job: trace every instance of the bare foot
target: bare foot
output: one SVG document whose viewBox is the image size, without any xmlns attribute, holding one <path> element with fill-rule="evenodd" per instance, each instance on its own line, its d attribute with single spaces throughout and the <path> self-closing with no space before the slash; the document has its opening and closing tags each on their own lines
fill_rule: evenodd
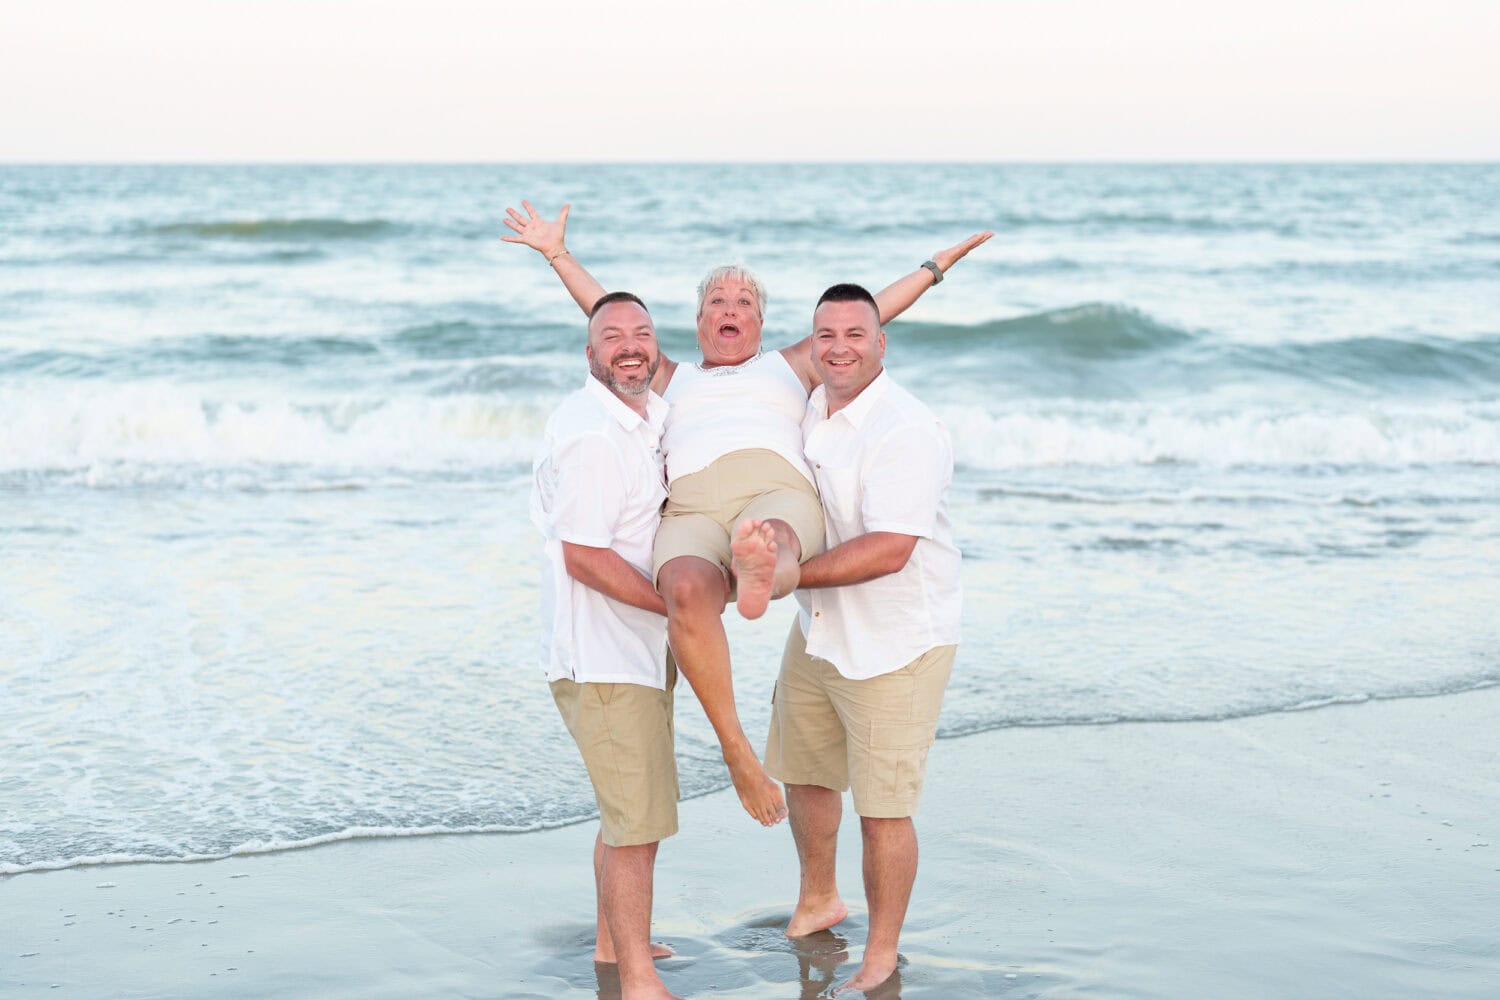
<svg viewBox="0 0 1500 1000">
<path fill-rule="evenodd" d="M 596 949 L 594 955 L 595 963 L 615 964 L 617 960 L 611 944 L 608 948 L 596 941 Z M 676 953 L 673 948 L 663 942 L 650 942 L 650 951 L 652 959 L 658 959 L 674 957 Z"/>
<path fill-rule="evenodd" d="M 847 906 L 840 897 L 834 896 L 831 900 L 816 906 L 803 906 L 800 902 L 789 922 L 785 932 L 786 936 L 790 938 L 803 937 L 830 928 L 844 919 L 848 914 Z"/>
<path fill-rule="evenodd" d="M 874 964 L 867 957 L 866 962 L 857 971 L 855 975 L 835 989 L 830 995 L 836 997 L 847 992 L 868 993 L 877 989 L 891 979 L 897 968 L 897 961 L 893 959 Z"/>
<path fill-rule="evenodd" d="M 622 982 L 617 966 L 613 963 L 595 963 L 595 971 L 601 996 L 617 997 L 621 1000 L 685 1000 L 667 990 L 665 986 L 652 968 L 649 976 L 644 976 L 628 985 Z"/>
<path fill-rule="evenodd" d="M 750 520 L 740 524 L 732 541 L 732 569 L 738 590 L 737 607 L 743 618 L 754 620 L 764 615 L 771 598 L 777 560 L 776 556 L 777 548 L 771 527 L 763 522 Z"/>
<path fill-rule="evenodd" d="M 657 983 L 642 988 L 638 990 L 628 989 L 621 989 L 621 1000 L 683 1000 L 685 999 L 669 992 L 664 985 Z"/>
<path fill-rule="evenodd" d="M 764 826 L 773 826 L 787 817 L 787 810 L 781 787 L 767 775 L 760 762 L 750 750 L 742 757 L 732 760 L 729 755 L 724 756 L 735 789 L 747 813 Z"/>
</svg>

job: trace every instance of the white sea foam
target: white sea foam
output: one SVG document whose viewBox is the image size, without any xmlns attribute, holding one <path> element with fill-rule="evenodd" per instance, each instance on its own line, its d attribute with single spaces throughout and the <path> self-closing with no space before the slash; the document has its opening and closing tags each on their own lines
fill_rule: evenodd
<svg viewBox="0 0 1500 1000">
<path fill-rule="evenodd" d="M 168 384 L 130 383 L 91 388 L 75 385 L 59 391 L 28 388 L 8 391 L 0 402 L 0 472 L 74 473 L 70 479 L 92 485 L 171 481 L 222 482 L 217 470 L 301 466 L 317 480 L 347 481 L 351 476 L 456 472 L 467 474 L 530 462 L 555 397 L 512 400 L 492 395 L 290 396 L 259 390 L 236 394 Z M 1223 467 L 1243 466 L 1500 464 L 1500 407 L 1488 404 L 1383 405 L 1344 409 L 1255 408 L 1210 410 L 1193 404 L 1050 404 L 952 405 L 938 409 L 956 441 L 956 458 L 969 468 L 1002 469 L 1071 465 L 1120 466 L 1179 463 Z"/>
<path fill-rule="evenodd" d="M 234 857 L 283 852 L 349 840 L 415 837 L 485 833 L 519 833 L 566 826 L 592 817 L 581 816 L 576 819 L 553 823 L 538 823 L 522 826 L 494 825 L 398 827 L 394 826 L 356 826 L 323 835 L 297 839 L 267 839 L 248 842 L 220 852 L 185 852 L 177 854 L 110 853 L 54 858 L 32 863 L 0 862 L 0 875 L 6 875 L 80 867 L 148 863 L 177 863 L 216 860 Z"/>
<path fill-rule="evenodd" d="M 1493 406 L 1448 404 L 1420 407 L 1381 406 L 1342 411 L 1257 408 L 1230 412 L 1131 404 L 1079 405 L 1066 409 L 1055 407 L 993 412 L 976 406 L 942 407 L 937 411 L 954 436 L 957 460 L 970 467 L 989 469 L 1071 465 L 1110 466 L 1182 463 L 1221 467 L 1244 466 L 1500 464 L 1500 415 Z"/>
<path fill-rule="evenodd" d="M 37 388 L 8 391 L 0 405 L 0 472 L 94 470 L 104 481 L 129 478 L 130 469 L 166 465 L 217 467 L 253 465 L 298 465 L 336 469 L 428 471 L 529 461 L 552 402 L 518 403 L 478 395 L 292 398 L 262 391 L 231 395 L 169 384 L 134 383 L 93 388 L 74 386 L 61 391 Z"/>
</svg>

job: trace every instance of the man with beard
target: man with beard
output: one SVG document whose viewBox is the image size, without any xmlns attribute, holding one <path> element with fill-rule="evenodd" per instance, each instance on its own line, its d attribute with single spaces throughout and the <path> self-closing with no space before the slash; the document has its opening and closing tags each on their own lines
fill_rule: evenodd
<svg viewBox="0 0 1500 1000">
<path fill-rule="evenodd" d="M 617 962 L 623 1000 L 672 1000 L 652 962 L 673 952 L 649 941 L 654 865 L 659 842 L 677 831 L 678 780 L 673 742 L 673 691 L 677 670 L 667 657 L 666 606 L 651 584 L 652 545 L 666 492 L 660 441 L 668 405 L 649 388 L 661 361 L 651 319 L 641 299 L 622 291 L 599 297 L 589 320 L 586 354 L 591 374 L 581 389 L 566 397 L 549 419 L 534 470 L 531 516 L 544 538 L 542 603 L 543 665 L 558 708 L 584 759 L 601 816 L 594 851 L 597 906 L 596 962 Z"/>
</svg>

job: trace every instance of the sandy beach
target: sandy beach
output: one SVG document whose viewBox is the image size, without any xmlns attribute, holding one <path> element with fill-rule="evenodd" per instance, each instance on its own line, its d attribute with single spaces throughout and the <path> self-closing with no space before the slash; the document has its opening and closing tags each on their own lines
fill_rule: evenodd
<svg viewBox="0 0 1500 1000">
<path fill-rule="evenodd" d="M 880 997 L 1110 997 L 1165 998 L 1493 997 L 1500 994 L 1500 785 L 1495 780 L 1500 753 L 1500 689 L 1441 697 L 1369 703 L 1219 722 L 1008 729 L 938 743 L 919 820 L 922 864 L 902 946 L 907 965 Z M 586 824 L 541 833 L 348 841 L 305 850 L 200 863 L 108 866 L 23 874 L 0 881 L 0 993 L 7 997 L 393 997 L 585 998 L 613 996 L 607 973 L 590 962 L 591 888 L 586 861 L 595 827 Z M 665 844 L 659 860 L 655 935 L 679 951 L 660 966 L 669 986 L 683 995 L 752 999 L 815 997 L 856 968 L 864 935 L 856 825 L 846 816 L 840 880 L 853 912 L 835 932 L 794 946 L 780 935 L 796 883 L 790 833 L 753 827 L 727 791 L 684 803 L 681 835 Z"/>
</svg>

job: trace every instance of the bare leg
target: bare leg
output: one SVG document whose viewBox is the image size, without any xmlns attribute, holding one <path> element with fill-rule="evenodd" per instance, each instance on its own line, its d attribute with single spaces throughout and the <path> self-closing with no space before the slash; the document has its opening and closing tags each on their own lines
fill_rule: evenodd
<svg viewBox="0 0 1500 1000">
<path fill-rule="evenodd" d="M 604 911 L 603 871 L 605 846 L 601 833 L 596 836 L 593 854 L 593 863 L 596 885 L 596 946 L 593 961 L 603 963 L 615 963 L 617 959 Z M 653 959 L 672 957 L 676 954 L 674 949 L 664 943 L 650 942 L 650 952 Z"/>
<path fill-rule="evenodd" d="M 861 967 L 840 989 L 869 990 L 886 981 L 896 971 L 898 938 L 913 887 L 918 857 L 917 841 L 913 821 L 909 818 L 862 818 L 863 872 L 870 923 L 869 933 Z"/>
<path fill-rule="evenodd" d="M 728 643 L 722 620 L 727 594 L 726 582 L 718 565 L 694 556 L 682 556 L 668 561 L 659 572 L 658 584 L 668 608 L 669 639 L 679 668 L 690 683 L 716 733 L 737 794 L 748 814 L 767 827 L 786 817 L 785 803 L 778 785 L 767 776 L 740 723 L 734 698 Z"/>
<path fill-rule="evenodd" d="M 794 590 L 800 578 L 801 546 L 796 534 L 785 521 L 775 519 L 766 521 L 746 520 L 737 525 L 732 539 L 733 567 L 738 593 L 737 608 L 745 619 L 755 619 L 763 615 L 770 601 L 784 596 Z"/>
<path fill-rule="evenodd" d="M 786 789 L 790 824 L 799 857 L 800 873 L 799 900 L 785 932 L 788 937 L 801 937 L 829 928 L 846 917 L 849 910 L 838 894 L 836 879 L 836 859 L 837 837 L 842 811 L 842 794 L 820 786 L 787 784 Z"/>
<path fill-rule="evenodd" d="M 612 940 L 616 943 L 622 1000 L 681 1000 L 666 990 L 653 964 L 649 943 L 654 863 L 658 844 L 652 843 L 618 848 L 604 845 L 600 886 L 603 907 Z"/>
</svg>

